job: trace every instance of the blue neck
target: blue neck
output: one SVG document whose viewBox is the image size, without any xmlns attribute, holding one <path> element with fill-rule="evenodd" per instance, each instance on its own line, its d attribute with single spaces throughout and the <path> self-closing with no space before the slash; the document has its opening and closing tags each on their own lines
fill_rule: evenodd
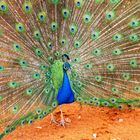
<svg viewBox="0 0 140 140">
<path fill-rule="evenodd" d="M 63 73 L 64 73 L 63 77 L 63 81 L 61 87 L 59 89 L 57 96 L 57 100 L 59 105 L 64 104 L 66 104 L 74 102 L 74 94 L 71 88 L 70 82 L 66 71 L 64 69 Z"/>
</svg>

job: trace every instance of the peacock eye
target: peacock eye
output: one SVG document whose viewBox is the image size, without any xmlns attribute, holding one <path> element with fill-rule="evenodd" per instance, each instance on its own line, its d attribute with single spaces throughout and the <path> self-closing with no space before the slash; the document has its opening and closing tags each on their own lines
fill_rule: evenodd
<svg viewBox="0 0 140 140">
<path fill-rule="evenodd" d="M 43 18 L 45 16 L 42 15 L 39 17 Z"/>
<path fill-rule="evenodd" d="M 62 15 L 66 20 L 70 15 L 70 10 L 67 8 L 63 8 L 62 11 Z"/>
<path fill-rule="evenodd" d="M 22 122 L 21 120 L 21 125 L 24 125 L 25 123 L 24 119 Z"/>
<path fill-rule="evenodd" d="M 120 109 L 122 109 L 122 106 L 120 105 L 117 107 Z"/>
<path fill-rule="evenodd" d="M 26 6 L 26 10 L 30 9 L 29 8 L 29 6 Z"/>
<path fill-rule="evenodd" d="M 33 121 L 31 120 L 29 122 L 31 125 Z"/>
<path fill-rule="evenodd" d="M 110 14 L 107 16 L 111 18 L 111 15 Z"/>
<path fill-rule="evenodd" d="M 78 0 L 77 5 L 80 5 L 80 2 Z"/>
<path fill-rule="evenodd" d="M 4 132 L 8 133 L 10 131 L 7 130 Z"/>
<path fill-rule="evenodd" d="M 11 130 L 12 131 L 15 129 L 12 127 Z"/>
<path fill-rule="evenodd" d="M 133 106 L 130 104 L 128 104 L 128 107 L 131 108 Z"/>
<path fill-rule="evenodd" d="M 97 107 L 99 104 L 99 102 L 96 102 Z"/>
<path fill-rule="evenodd" d="M 48 113 L 46 112 L 42 113 L 45 115 Z"/>
<path fill-rule="evenodd" d="M 71 28 L 72 31 L 74 31 L 74 28 Z"/>
<path fill-rule="evenodd" d="M 94 101 L 90 101 L 90 104 L 94 103 L 92 102 Z"/>
<path fill-rule="evenodd" d="M 2 4 L 1 7 L 4 11 L 5 7 L 4 4 L 3 6 Z"/>
<path fill-rule="evenodd" d="M 43 116 L 39 116 L 40 119 L 44 117 Z"/>
</svg>

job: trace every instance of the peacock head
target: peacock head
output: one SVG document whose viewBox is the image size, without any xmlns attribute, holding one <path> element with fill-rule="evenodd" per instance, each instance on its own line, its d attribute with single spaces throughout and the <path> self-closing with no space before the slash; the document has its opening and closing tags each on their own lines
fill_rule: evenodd
<svg viewBox="0 0 140 140">
<path fill-rule="evenodd" d="M 70 68 L 70 64 L 68 62 L 64 62 L 63 66 L 63 70 L 66 71 L 68 71 Z"/>
<path fill-rule="evenodd" d="M 65 53 L 65 54 L 62 55 L 62 61 L 64 62 L 68 62 L 66 61 L 70 60 L 69 55 Z"/>
</svg>

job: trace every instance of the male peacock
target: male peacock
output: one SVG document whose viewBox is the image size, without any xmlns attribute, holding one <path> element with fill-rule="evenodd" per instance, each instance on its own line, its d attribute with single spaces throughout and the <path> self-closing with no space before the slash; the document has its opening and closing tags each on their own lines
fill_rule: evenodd
<svg viewBox="0 0 140 140">
<path fill-rule="evenodd" d="M 0 119 L 1 127 L 6 126 L 0 137 L 1 138 L 8 133 L 14 130 L 16 126 L 31 123 L 37 119 L 40 119 L 50 113 L 59 105 L 66 103 L 70 103 L 74 101 L 91 105 L 123 108 L 125 106 L 140 106 L 140 0 L 11 0 L 0 0 Z M 61 114 L 61 124 L 64 125 L 64 120 Z"/>
</svg>

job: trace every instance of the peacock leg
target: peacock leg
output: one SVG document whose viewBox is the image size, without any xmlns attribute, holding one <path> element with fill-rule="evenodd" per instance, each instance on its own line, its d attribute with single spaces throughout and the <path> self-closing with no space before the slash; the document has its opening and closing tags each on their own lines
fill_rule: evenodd
<svg viewBox="0 0 140 140">
<path fill-rule="evenodd" d="M 79 107 L 79 109 L 77 114 L 78 114 L 79 117 L 81 114 L 81 112 L 83 108 L 82 109 L 82 104 L 80 102 Z"/>
<path fill-rule="evenodd" d="M 55 119 L 53 113 L 51 113 L 51 119 L 50 123 L 52 124 L 53 123 L 58 125 L 59 124 Z"/>
<path fill-rule="evenodd" d="M 60 104 L 60 108 L 61 116 L 60 125 L 65 127 L 65 122 L 66 124 L 64 117 L 62 109 L 62 106 Z"/>
</svg>

